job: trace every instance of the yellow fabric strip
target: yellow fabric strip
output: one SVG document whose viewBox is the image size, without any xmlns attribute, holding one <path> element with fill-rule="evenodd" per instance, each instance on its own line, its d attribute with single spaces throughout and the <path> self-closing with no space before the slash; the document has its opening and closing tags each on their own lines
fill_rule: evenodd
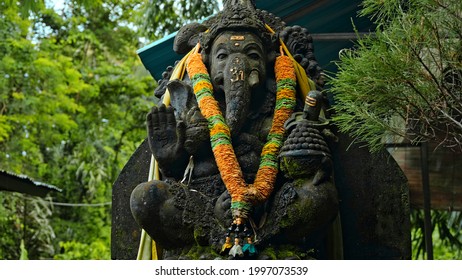
<svg viewBox="0 0 462 280">
<path fill-rule="evenodd" d="M 293 62 L 295 66 L 295 70 L 299 87 L 300 87 L 302 96 L 302 100 L 305 100 L 307 95 L 309 91 L 313 90 L 317 90 L 314 82 L 309 78 L 308 77 L 305 70 L 293 57 L 285 44 L 282 40 L 283 39 L 279 39 L 284 51 L 287 55 Z M 275 32 L 269 25 L 265 24 L 265 26 L 268 30 L 269 31 L 274 34 Z"/>
<path fill-rule="evenodd" d="M 161 250 L 156 244 L 154 240 L 143 230 L 142 230 L 139 250 L 138 251 L 137 260 L 148 260 L 150 259 L 154 260 L 158 260 L 160 256 Z M 185 64 L 186 60 L 189 56 L 194 50 L 194 49 L 187 54 L 182 59 L 175 67 L 171 76 L 169 80 L 173 80 L 177 79 L 182 80 L 185 72 Z M 148 179 L 148 181 L 160 179 L 159 172 L 159 168 L 157 163 L 152 156 L 150 166 L 150 173 Z M 162 100 L 162 103 L 169 107 L 171 99 L 170 97 L 170 93 L 167 88 Z"/>
</svg>

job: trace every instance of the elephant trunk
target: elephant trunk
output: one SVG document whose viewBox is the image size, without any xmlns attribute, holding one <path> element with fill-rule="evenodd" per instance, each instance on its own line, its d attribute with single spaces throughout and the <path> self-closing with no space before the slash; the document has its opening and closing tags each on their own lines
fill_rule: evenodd
<svg viewBox="0 0 462 280">
<path fill-rule="evenodd" d="M 259 75 L 258 71 L 250 68 L 246 59 L 238 55 L 230 60 L 224 73 L 224 86 L 226 101 L 226 110 L 225 117 L 232 134 L 237 135 L 244 124 L 249 111 L 251 95 L 252 89 L 260 84 Z"/>
</svg>

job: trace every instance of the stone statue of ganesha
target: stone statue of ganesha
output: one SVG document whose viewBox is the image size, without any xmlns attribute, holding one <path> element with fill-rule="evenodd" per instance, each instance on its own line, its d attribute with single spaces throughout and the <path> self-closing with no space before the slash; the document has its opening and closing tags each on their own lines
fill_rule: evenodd
<svg viewBox="0 0 462 280">
<path fill-rule="evenodd" d="M 184 79 L 170 79 L 171 69 L 165 73 L 155 93 L 165 101 L 168 94 L 171 104 L 155 106 L 147 115 L 148 144 L 161 172 L 161 179 L 139 184 L 131 193 L 130 206 L 135 220 L 163 249 L 163 259 L 235 259 L 326 258 L 325 239 L 327 230 L 338 214 L 338 199 L 333 177 L 330 147 L 335 138 L 329 129 L 329 122 L 322 117 L 326 102 L 321 90 L 323 83 L 320 69 L 314 57 L 311 38 L 306 30 L 299 27 L 286 27 L 284 23 L 272 15 L 256 9 L 252 1 L 224 1 L 224 11 L 200 25 L 196 23 L 185 26 L 179 31 L 175 41 L 175 51 L 188 55 Z M 303 74 L 309 79 L 300 79 Z"/>
</svg>

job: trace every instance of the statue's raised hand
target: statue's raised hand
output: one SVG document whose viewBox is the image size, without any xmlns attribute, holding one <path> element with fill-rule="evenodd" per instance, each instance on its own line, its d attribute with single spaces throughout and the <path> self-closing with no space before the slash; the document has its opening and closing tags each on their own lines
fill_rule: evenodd
<svg viewBox="0 0 462 280">
<path fill-rule="evenodd" d="M 178 175 L 173 173 L 177 170 L 184 170 L 183 165 L 186 166 L 188 158 L 184 149 L 185 135 L 185 126 L 183 122 L 175 120 L 174 109 L 171 107 L 167 107 L 163 104 L 158 107 L 153 107 L 147 115 L 147 119 L 148 141 L 150 149 L 159 164 L 163 174 L 166 176 L 179 178 L 181 172 L 177 171 Z"/>
</svg>

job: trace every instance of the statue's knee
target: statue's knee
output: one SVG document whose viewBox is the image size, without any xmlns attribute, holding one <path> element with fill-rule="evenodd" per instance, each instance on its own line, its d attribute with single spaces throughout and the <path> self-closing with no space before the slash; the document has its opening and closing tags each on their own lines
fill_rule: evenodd
<svg viewBox="0 0 462 280">
<path fill-rule="evenodd" d="M 155 214 L 170 196 L 170 192 L 169 191 L 170 185 L 166 183 L 161 181 L 153 180 L 154 181 L 145 182 L 140 184 L 132 191 L 130 199 L 130 207 L 133 215 L 139 224 L 144 224 L 144 220 L 145 221 L 149 220 L 151 215 Z"/>
<path fill-rule="evenodd" d="M 319 185 L 315 185 L 310 181 L 305 181 L 300 187 L 297 192 L 298 193 L 299 203 L 303 205 L 303 209 L 312 216 L 309 220 L 317 226 L 321 226 L 322 224 L 329 223 L 337 215 L 338 207 L 338 200 L 337 191 L 334 184 L 329 181 L 323 183 Z"/>
</svg>

